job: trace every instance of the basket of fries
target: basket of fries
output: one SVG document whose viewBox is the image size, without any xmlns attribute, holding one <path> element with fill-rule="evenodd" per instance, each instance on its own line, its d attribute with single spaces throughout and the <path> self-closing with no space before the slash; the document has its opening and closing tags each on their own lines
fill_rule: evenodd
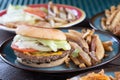
<svg viewBox="0 0 120 80">
<path fill-rule="evenodd" d="M 114 6 L 111 6 L 110 9 L 105 10 L 105 15 L 101 20 L 101 25 L 104 30 L 107 30 L 113 33 L 114 35 L 119 36 L 120 36 L 120 17 L 119 19 L 120 15 L 120 5 L 116 6 L 118 7 Z"/>
</svg>

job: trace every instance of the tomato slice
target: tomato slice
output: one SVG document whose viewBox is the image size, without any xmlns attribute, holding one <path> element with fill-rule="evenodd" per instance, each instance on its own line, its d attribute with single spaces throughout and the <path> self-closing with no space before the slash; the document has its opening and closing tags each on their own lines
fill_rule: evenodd
<svg viewBox="0 0 120 80">
<path fill-rule="evenodd" d="M 28 48 L 24 49 L 17 48 L 19 47 L 13 44 L 10 46 L 15 50 L 21 52 L 37 52 L 37 50 L 31 49 L 26 49 Z"/>
<path fill-rule="evenodd" d="M 47 14 L 39 9 L 40 8 L 34 8 L 28 7 L 24 9 L 24 11 L 29 13 L 32 14 L 36 15 L 40 17 L 44 18 Z"/>
</svg>

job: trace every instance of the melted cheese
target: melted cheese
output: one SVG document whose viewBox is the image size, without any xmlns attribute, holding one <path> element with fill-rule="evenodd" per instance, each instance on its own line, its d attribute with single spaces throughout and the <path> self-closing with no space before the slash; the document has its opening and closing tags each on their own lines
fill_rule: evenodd
<svg viewBox="0 0 120 80">
<path fill-rule="evenodd" d="M 46 52 L 42 53 L 37 52 L 33 53 L 24 52 L 24 54 L 36 56 L 49 56 L 58 55 L 62 55 L 63 52 L 61 51 L 59 51 L 57 52 L 45 53 Z"/>
</svg>

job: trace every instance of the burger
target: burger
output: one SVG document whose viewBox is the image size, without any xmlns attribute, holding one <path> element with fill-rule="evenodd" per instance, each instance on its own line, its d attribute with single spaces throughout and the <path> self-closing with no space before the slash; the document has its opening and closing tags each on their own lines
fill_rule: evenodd
<svg viewBox="0 0 120 80">
<path fill-rule="evenodd" d="M 63 63 L 64 63 L 64 62 L 68 56 L 71 48 L 70 44 L 66 41 L 66 37 L 64 33 L 61 31 L 56 29 L 40 28 L 35 27 L 26 25 L 17 25 L 16 34 L 16 36 L 15 36 L 11 45 L 11 47 L 14 51 L 14 52 L 17 57 L 17 61 L 25 65 L 33 67 L 52 67 L 57 66 Z"/>
</svg>

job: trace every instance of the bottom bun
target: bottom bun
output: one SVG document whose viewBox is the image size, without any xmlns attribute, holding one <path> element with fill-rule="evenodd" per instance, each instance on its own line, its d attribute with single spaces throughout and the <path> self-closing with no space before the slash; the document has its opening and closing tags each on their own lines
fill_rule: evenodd
<svg viewBox="0 0 120 80">
<path fill-rule="evenodd" d="M 22 64 L 33 67 L 40 68 L 44 68 L 57 66 L 63 64 L 64 62 L 68 57 L 68 55 L 66 55 L 66 56 L 62 58 L 55 61 L 51 61 L 50 63 L 44 63 L 40 64 L 30 63 L 28 64 L 27 62 L 23 61 L 22 60 L 22 59 L 17 57 L 17 61 L 21 63 Z"/>
</svg>

